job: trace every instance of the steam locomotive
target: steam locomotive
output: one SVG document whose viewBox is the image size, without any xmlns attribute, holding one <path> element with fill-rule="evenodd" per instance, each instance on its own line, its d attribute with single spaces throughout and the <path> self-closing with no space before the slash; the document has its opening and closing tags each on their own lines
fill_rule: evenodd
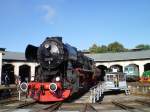
<svg viewBox="0 0 150 112">
<path fill-rule="evenodd" d="M 25 56 L 28 61 L 35 61 L 39 63 L 39 66 L 37 71 L 35 75 L 34 81 L 32 81 L 27 84 L 27 92 L 30 97 L 40 102 L 62 101 L 68 98 L 74 94 L 80 92 L 85 90 L 85 91 L 95 84 L 100 80 L 100 76 L 99 72 L 94 65 L 94 63 L 93 59 L 86 57 L 82 52 L 77 50 L 78 49 L 68 44 L 64 44 L 62 41 L 62 37 L 47 37 L 43 43 L 38 47 L 32 45 L 28 45 L 25 52 Z"/>
</svg>

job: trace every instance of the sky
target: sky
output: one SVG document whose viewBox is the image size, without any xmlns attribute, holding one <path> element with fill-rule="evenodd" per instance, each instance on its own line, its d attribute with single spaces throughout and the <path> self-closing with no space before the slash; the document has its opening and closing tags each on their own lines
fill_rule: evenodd
<svg viewBox="0 0 150 112">
<path fill-rule="evenodd" d="M 43 42 L 46 37 L 55 36 L 59 36 L 63 37 L 63 42 L 68 43 L 76 47 L 81 50 L 87 49 L 95 43 L 98 45 L 107 45 L 112 42 L 117 41 L 123 44 L 127 48 L 133 48 L 139 44 L 150 44 L 150 0 L 0 0 L 0 47 L 4 48 L 8 51 L 24 52 L 28 44 L 32 44 L 38 46 Z"/>
</svg>

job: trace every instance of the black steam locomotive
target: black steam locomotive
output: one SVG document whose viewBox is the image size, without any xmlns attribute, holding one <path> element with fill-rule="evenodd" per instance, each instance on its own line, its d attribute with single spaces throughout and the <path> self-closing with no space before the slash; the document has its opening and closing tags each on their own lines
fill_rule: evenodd
<svg viewBox="0 0 150 112">
<path fill-rule="evenodd" d="M 83 55 L 83 53 L 79 51 L 74 47 L 68 44 L 64 44 L 61 37 L 49 37 L 45 39 L 45 41 L 38 47 L 36 47 L 32 45 L 28 45 L 26 49 L 25 55 L 27 60 L 31 61 L 35 61 L 39 63 L 39 67 L 35 75 L 35 79 L 34 82 L 29 82 L 28 87 L 29 95 L 33 98 L 37 100 L 42 102 L 55 101 L 61 101 L 67 98 L 75 92 L 78 92 L 81 87 L 83 88 L 85 87 L 86 88 L 97 80 L 98 79 L 94 76 L 98 76 L 95 71 L 94 64 L 93 60 Z"/>
</svg>

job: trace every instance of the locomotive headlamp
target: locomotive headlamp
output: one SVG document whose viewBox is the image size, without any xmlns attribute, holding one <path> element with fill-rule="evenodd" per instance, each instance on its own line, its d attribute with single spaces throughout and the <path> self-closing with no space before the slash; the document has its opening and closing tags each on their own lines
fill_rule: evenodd
<svg viewBox="0 0 150 112">
<path fill-rule="evenodd" d="M 46 49 L 49 48 L 49 44 L 45 44 L 44 46 Z"/>
<path fill-rule="evenodd" d="M 50 83 L 49 88 L 49 90 L 55 92 L 57 89 L 57 85 L 54 83 Z"/>
<path fill-rule="evenodd" d="M 60 77 L 58 75 L 56 78 L 56 81 L 60 81 Z"/>
</svg>

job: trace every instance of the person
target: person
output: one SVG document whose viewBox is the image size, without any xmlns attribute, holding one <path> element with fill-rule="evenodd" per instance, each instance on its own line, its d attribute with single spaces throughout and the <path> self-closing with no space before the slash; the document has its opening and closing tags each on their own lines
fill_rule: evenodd
<svg viewBox="0 0 150 112">
<path fill-rule="evenodd" d="M 1 84 L 4 85 L 5 85 L 5 73 L 2 72 L 2 79 Z"/>
<path fill-rule="evenodd" d="M 116 76 L 114 76 L 113 79 L 114 79 L 114 83 L 115 87 L 118 87 L 118 81 Z"/>
<path fill-rule="evenodd" d="M 21 81 L 20 80 L 20 76 L 16 76 L 16 78 L 15 83 L 17 87 L 19 85 Z"/>
<path fill-rule="evenodd" d="M 10 82 L 9 78 L 8 73 L 6 70 L 5 77 L 5 86 L 9 87 L 9 80 Z"/>
</svg>

